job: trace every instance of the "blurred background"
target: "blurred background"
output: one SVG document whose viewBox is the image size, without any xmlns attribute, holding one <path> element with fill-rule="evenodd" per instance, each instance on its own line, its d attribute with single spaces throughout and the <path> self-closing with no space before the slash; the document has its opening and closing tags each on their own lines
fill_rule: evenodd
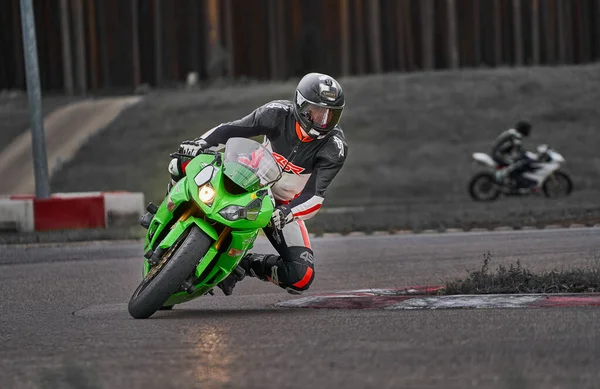
<svg viewBox="0 0 600 389">
<path fill-rule="evenodd" d="M 68 153 L 49 146 L 50 185 L 53 192 L 125 190 L 143 193 L 148 201 L 161 202 L 166 191 L 168 155 L 184 140 L 196 138 L 217 124 L 237 119 L 273 99 L 292 99 L 297 80 L 308 71 L 326 72 L 339 79 L 344 87 L 347 105 L 341 123 L 350 147 L 345 167 L 330 186 L 322 212 L 307 223 L 313 231 L 410 228 L 415 229 L 508 225 L 542 225 L 550 223 L 600 223 L 599 132 L 600 112 L 600 0 L 69 0 L 33 0 L 43 101 L 49 145 L 70 142 Z M 547 143 L 567 158 L 565 167 L 574 180 L 574 194 L 567 199 L 503 198 L 491 204 L 471 201 L 466 187 L 477 170 L 471 157 L 474 152 L 490 153 L 493 139 L 523 118 L 533 123 L 532 136 L 525 141 L 526 150 Z M 0 151 L 12 152 L 29 126 L 19 0 L 0 1 Z M 0 194 L 30 192 L 34 181 L 16 182 L 34 175 L 14 167 L 31 168 L 26 156 L 0 165 Z M 115 98 L 134 94 L 144 98 L 129 108 Z M 29 141 L 19 143 L 24 156 L 29 150 Z"/>
<path fill-rule="evenodd" d="M 222 78 L 245 78 L 263 80 L 284 80 L 317 69 L 335 76 L 488 66 L 579 64 L 597 60 L 600 56 L 600 1 L 593 0 L 226 0 L 34 0 L 42 90 L 79 94 L 115 90 L 129 90 L 140 85 L 165 86 L 185 81 L 189 72 L 196 72 L 201 82 Z M 25 79 L 19 8 L 19 0 L 3 0 L 0 4 L 0 89 L 25 89 Z"/>
</svg>

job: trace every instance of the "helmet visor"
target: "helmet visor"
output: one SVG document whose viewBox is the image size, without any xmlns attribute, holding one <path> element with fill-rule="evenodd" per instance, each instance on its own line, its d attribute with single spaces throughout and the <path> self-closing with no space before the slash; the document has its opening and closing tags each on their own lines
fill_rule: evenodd
<svg viewBox="0 0 600 389">
<path fill-rule="evenodd" d="M 343 110 L 342 108 L 323 107 L 312 103 L 306 103 L 299 109 L 299 114 L 312 124 L 314 129 L 327 131 L 333 129 L 338 123 L 342 114 Z"/>
</svg>

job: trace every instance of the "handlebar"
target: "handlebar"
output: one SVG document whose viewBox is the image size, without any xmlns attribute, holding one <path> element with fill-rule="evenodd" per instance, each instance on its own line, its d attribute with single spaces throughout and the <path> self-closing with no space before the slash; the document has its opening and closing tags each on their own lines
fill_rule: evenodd
<svg viewBox="0 0 600 389">
<path fill-rule="evenodd" d="M 178 153 L 180 152 L 173 152 L 175 153 L 171 153 L 168 155 L 172 158 L 181 157 L 190 158 L 190 159 L 195 157 L 189 155 Z M 211 150 L 203 150 L 195 156 L 202 154 L 216 155 L 215 156 L 219 155 L 219 152 Z"/>
<path fill-rule="evenodd" d="M 209 163 L 211 164 L 216 163 L 217 166 L 221 166 L 222 162 L 222 158 L 220 153 L 216 151 L 210 150 L 203 150 L 196 155 L 197 156 L 203 154 L 205 154 L 214 155 L 214 159 Z M 186 158 L 192 159 L 196 157 L 194 157 L 184 154 L 182 154 L 178 152 L 174 152 L 169 154 L 171 158 L 183 157 Z"/>
</svg>

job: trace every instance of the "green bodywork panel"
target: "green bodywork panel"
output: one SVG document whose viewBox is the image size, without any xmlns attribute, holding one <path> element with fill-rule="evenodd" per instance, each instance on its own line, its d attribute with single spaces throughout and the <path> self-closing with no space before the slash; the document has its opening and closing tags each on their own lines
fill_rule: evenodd
<svg viewBox="0 0 600 389">
<path fill-rule="evenodd" d="M 212 289 L 232 272 L 249 249 L 253 247 L 254 242 L 258 234 L 258 230 L 240 230 L 231 232 L 232 240 L 230 245 L 224 251 L 221 255 L 216 258 L 217 252 L 214 247 L 211 247 L 202 259 L 196 269 L 196 277 L 200 277 L 204 272 L 205 274 L 194 284 L 196 289 L 193 293 L 181 292 L 175 294 L 170 297 L 164 305 L 170 305 L 179 304 L 188 301 L 205 294 Z M 230 256 L 228 253 L 231 248 L 237 249 L 236 253 Z"/>
<path fill-rule="evenodd" d="M 214 243 L 200 260 L 194 275 L 199 278 L 194 284 L 194 293 L 179 292 L 172 295 L 164 305 L 180 304 L 205 294 L 232 272 L 246 253 L 252 247 L 260 229 L 267 225 L 273 212 L 273 205 L 264 188 L 262 196 L 258 195 L 260 191 L 235 195 L 228 193 L 224 186 L 224 176 L 220 166 L 209 182 L 216 194 L 212 204 L 204 204 L 199 198 L 199 190 L 194 178 L 204 167 L 214 161 L 214 156 L 204 154 L 196 157 L 186 166 L 186 176 L 175 185 L 159 207 L 147 232 L 144 250 L 149 251 L 158 247 L 166 249 L 172 246 L 187 229 L 195 223 Z M 262 198 L 262 206 L 256 220 L 252 221 L 245 219 L 230 221 L 222 217 L 218 212 L 229 205 L 245 206 L 257 198 Z M 212 225 L 216 222 L 231 228 L 231 241 L 227 247 L 221 247 L 219 255 L 215 246 L 219 234 Z M 190 216 L 184 220 L 173 220 L 192 206 L 197 206 L 204 212 L 205 218 Z M 151 267 L 146 259 L 143 268 L 144 277 Z"/>
<path fill-rule="evenodd" d="M 245 206 L 257 197 L 256 192 L 237 195 L 232 195 L 227 192 L 224 186 L 224 175 L 219 171 L 213 177 L 210 182 L 217 195 L 212 205 L 206 205 L 200 201 L 198 191 L 193 179 L 197 173 L 192 173 L 187 175 L 186 180 L 191 180 L 192 184 L 187 186 L 193 188 L 190 192 L 192 197 L 209 218 L 217 222 L 228 226 L 234 229 L 250 229 L 263 228 L 268 224 L 273 210 L 273 206 L 268 196 L 265 196 L 260 213 L 257 219 L 253 221 L 243 219 L 235 221 L 230 221 L 222 217 L 218 212 L 230 205 L 236 205 Z M 195 159 L 186 167 L 192 171 L 200 172 L 202 162 Z"/>
</svg>

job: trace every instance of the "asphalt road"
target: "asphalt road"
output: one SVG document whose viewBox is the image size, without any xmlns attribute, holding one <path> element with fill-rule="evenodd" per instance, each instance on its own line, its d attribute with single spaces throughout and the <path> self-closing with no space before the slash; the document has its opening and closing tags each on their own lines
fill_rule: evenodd
<svg viewBox="0 0 600 389">
<path fill-rule="evenodd" d="M 233 296 L 207 296 L 167 312 L 159 312 L 147 321 L 129 318 L 125 305 L 141 277 L 141 242 L 110 242 L 81 244 L 0 247 L 0 388 L 303 388 L 597 388 L 600 381 L 600 337 L 598 329 L 599 309 L 567 308 L 412 311 L 287 309 L 273 306 L 279 301 L 296 298 L 268 283 L 247 279 L 238 285 Z M 491 251 L 494 264 L 520 259 L 526 266 L 545 267 L 585 264 L 600 256 L 600 229 L 525 231 L 521 232 L 326 238 L 312 239 L 316 255 L 316 279 L 308 293 L 440 283 L 446 277 L 463 276 L 465 268 L 479 266 L 484 253 Z M 256 248 L 271 251 L 263 240 Z"/>
</svg>

